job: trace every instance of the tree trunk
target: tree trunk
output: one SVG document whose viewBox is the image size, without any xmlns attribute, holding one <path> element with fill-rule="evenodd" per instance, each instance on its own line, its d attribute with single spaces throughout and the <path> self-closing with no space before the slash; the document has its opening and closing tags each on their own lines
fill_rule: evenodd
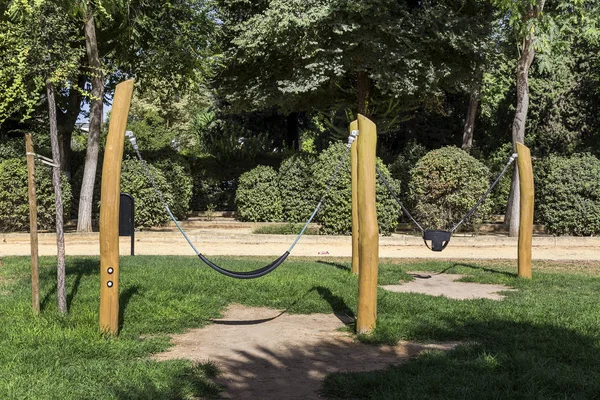
<svg viewBox="0 0 600 400">
<path fill-rule="evenodd" d="M 94 9 L 91 1 L 88 5 L 87 17 L 85 25 L 86 51 L 88 56 L 88 60 L 92 73 L 92 95 L 86 157 L 79 204 L 77 232 L 92 232 L 92 225 L 93 195 L 98 160 L 99 146 L 99 139 L 101 127 L 103 111 L 104 80 L 99 57 L 96 36 L 94 18 Z"/>
<path fill-rule="evenodd" d="M 371 80 L 369 76 L 367 71 L 362 70 L 357 72 L 357 90 L 358 112 L 359 113 L 367 117 L 371 117 L 371 110 L 372 110 L 370 102 L 371 102 Z"/>
<path fill-rule="evenodd" d="M 61 184 L 60 156 L 58 138 L 55 95 L 54 88 L 52 82 L 48 79 L 46 84 L 49 112 L 50 134 L 52 154 L 54 165 L 52 171 L 52 180 L 55 196 L 56 222 L 57 256 L 57 291 L 58 309 L 60 313 L 67 313 L 65 281 L 65 255 L 63 210 Z"/>
<path fill-rule="evenodd" d="M 525 129 L 529 103 L 528 73 L 535 56 L 535 36 L 532 30 L 526 34 L 523 40 L 522 52 L 517 65 L 517 101 L 515 115 L 512 127 L 512 133 L 513 151 L 516 152 L 516 143 L 524 143 Z M 518 236 L 519 229 L 520 205 L 520 186 L 518 171 L 516 164 L 513 173 L 511 187 L 504 223 L 509 231 L 509 236 L 514 237 Z M 544 6 L 545 0 L 539 0 L 537 5 L 532 7 L 524 18 L 526 23 L 528 19 L 537 18 L 542 11 Z"/>
<path fill-rule="evenodd" d="M 71 181 L 71 166 L 71 142 L 72 136 L 81 107 L 81 103 L 82 95 L 80 91 L 71 88 L 68 95 L 66 108 L 64 112 L 58 108 L 57 111 L 57 123 L 59 143 L 59 148 L 61 160 L 61 170 Z M 86 78 L 83 74 L 78 77 L 77 85 L 81 88 L 83 88 Z"/>
<path fill-rule="evenodd" d="M 472 147 L 473 138 L 474 132 L 474 127 L 478 108 L 479 104 L 479 87 L 472 90 L 470 95 L 470 99 L 463 131 L 462 149 L 468 152 Z"/>
</svg>

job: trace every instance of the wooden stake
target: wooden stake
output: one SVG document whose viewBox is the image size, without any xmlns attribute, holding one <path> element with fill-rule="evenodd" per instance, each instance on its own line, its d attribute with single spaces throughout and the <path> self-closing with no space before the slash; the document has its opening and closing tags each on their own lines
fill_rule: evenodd
<svg viewBox="0 0 600 400">
<path fill-rule="evenodd" d="M 101 282 L 100 295 L 100 329 L 104 334 L 114 335 L 118 334 L 119 324 L 119 218 L 121 166 L 123 155 L 124 139 L 133 88 L 133 79 L 118 84 L 115 91 L 102 171 L 100 218 L 100 278 Z"/>
<path fill-rule="evenodd" d="M 520 187 L 520 218 L 518 248 L 518 277 L 532 279 L 531 261 L 532 259 L 532 241 L 533 229 L 534 207 L 534 184 L 530 149 L 521 143 L 517 143 L 517 150 L 518 158 L 517 158 Z"/>
<path fill-rule="evenodd" d="M 359 275 L 359 220 L 358 197 L 358 155 L 357 148 L 358 142 L 356 139 L 350 148 L 351 156 L 350 158 L 351 162 L 351 177 L 352 199 L 352 271 L 355 275 Z M 349 128 L 350 132 L 358 130 L 358 121 L 356 120 L 351 122 Z"/>
<path fill-rule="evenodd" d="M 39 275 L 39 270 L 37 218 L 37 205 L 35 179 L 35 171 L 34 148 L 31 134 L 25 134 L 26 144 L 28 179 L 29 212 L 30 218 L 30 239 L 31 255 L 32 273 L 31 277 L 32 281 L 32 307 L 35 314 L 39 314 L 40 310 Z"/>
<path fill-rule="evenodd" d="M 357 328 L 359 334 L 369 333 L 375 328 L 377 312 L 378 255 L 378 228 L 376 208 L 376 125 L 364 116 L 359 114 L 358 119 L 359 136 L 357 141 L 358 167 L 358 195 L 359 217 L 359 282 Z"/>
</svg>

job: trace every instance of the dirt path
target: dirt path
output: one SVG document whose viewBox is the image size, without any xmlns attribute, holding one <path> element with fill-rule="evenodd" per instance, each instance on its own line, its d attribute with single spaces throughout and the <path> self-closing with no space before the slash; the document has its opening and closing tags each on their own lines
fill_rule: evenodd
<svg viewBox="0 0 600 400">
<path fill-rule="evenodd" d="M 230 305 L 223 318 L 206 327 L 172 337 L 175 345 L 166 352 L 155 356 L 156 360 L 187 359 L 203 362 L 210 360 L 217 364 L 221 372 L 219 381 L 225 388 L 224 398 L 277 400 L 282 399 L 318 399 L 322 381 L 326 375 L 336 372 L 380 370 L 390 365 L 404 362 L 425 350 L 436 349 L 449 350 L 457 343 L 425 344 L 402 342 L 395 346 L 373 346 L 356 342 L 348 334 L 339 331 L 347 320 L 330 314 L 290 315 L 274 309 Z"/>
<path fill-rule="evenodd" d="M 503 236 L 455 236 L 447 249 L 442 252 L 431 252 L 425 248 L 421 239 L 415 236 L 397 234 L 390 237 L 380 237 L 379 257 L 386 258 L 468 259 L 517 259 L 517 239 Z M 278 256 L 288 249 L 294 237 L 287 235 L 251 235 L 249 227 L 240 229 L 196 229 L 189 232 L 190 238 L 198 249 L 208 255 Z M 544 237 L 533 237 L 533 258 L 537 260 L 600 260 L 600 238 Z M 168 229 L 162 232 L 156 231 L 136 233 L 135 252 L 139 255 L 194 255 L 193 251 L 182 236 L 177 232 Z M 292 253 L 293 256 L 326 257 L 351 257 L 351 238 L 346 236 L 304 236 Z M 68 255 L 99 255 L 99 233 L 85 234 L 68 233 L 66 237 L 66 251 Z M 0 256 L 17 255 L 30 255 L 29 234 L 0 234 Z M 40 234 L 39 249 L 41 255 L 56 255 L 55 234 Z M 129 254 L 130 238 L 121 238 L 121 255 Z"/>
</svg>

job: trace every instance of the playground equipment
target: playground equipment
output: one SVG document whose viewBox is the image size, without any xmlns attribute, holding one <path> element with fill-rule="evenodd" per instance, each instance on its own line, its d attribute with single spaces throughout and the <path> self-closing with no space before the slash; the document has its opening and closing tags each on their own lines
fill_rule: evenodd
<svg viewBox="0 0 600 400">
<path fill-rule="evenodd" d="M 518 153 L 513 153 L 501 172 L 487 190 L 471 209 L 465 214 L 461 220 L 457 223 L 448 231 L 440 230 L 425 229 L 414 218 L 392 190 L 388 182 L 377 167 L 377 173 L 384 184 L 405 213 L 417 227 L 421 230 L 424 243 L 430 250 L 438 252 L 443 251 L 449 243 L 453 233 L 480 207 L 496 185 L 505 174 L 510 166 L 518 156 Z M 431 241 L 431 246 L 427 243 Z"/>
<path fill-rule="evenodd" d="M 129 139 L 144 170 L 169 216 L 202 262 L 221 274 L 238 279 L 251 279 L 261 277 L 273 271 L 285 261 L 298 242 L 317 213 L 339 174 L 347 154 L 351 153 L 352 191 L 352 271 L 359 274 L 357 333 L 369 333 L 375 326 L 377 313 L 378 249 L 379 240 L 376 207 L 376 178 L 378 174 L 402 208 L 423 233 L 423 238 L 427 246 L 436 251 L 441 251 L 447 246 L 452 234 L 481 204 L 506 171 L 517 155 L 512 156 L 502 172 L 475 206 L 449 231 L 424 230 L 410 214 L 393 192 L 383 176 L 376 167 L 376 126 L 371 120 L 359 114 L 357 120 L 351 123 L 347 149 L 333 173 L 323 194 L 312 214 L 288 250 L 271 263 L 254 271 L 242 272 L 232 271 L 219 266 L 198 251 L 172 213 L 141 155 L 134 133 L 125 131 L 133 87 L 133 79 L 117 85 L 115 93 L 102 173 L 100 224 L 100 258 L 101 274 L 100 309 L 100 330 L 112 335 L 118 333 L 119 305 L 119 232 L 120 176 L 125 134 Z M 519 243 L 519 276 L 531 278 L 531 240 L 533 221 L 533 178 L 529 151 L 525 146 L 517 145 L 521 188 L 521 221 Z M 426 243 L 432 241 L 431 247 Z"/>
</svg>

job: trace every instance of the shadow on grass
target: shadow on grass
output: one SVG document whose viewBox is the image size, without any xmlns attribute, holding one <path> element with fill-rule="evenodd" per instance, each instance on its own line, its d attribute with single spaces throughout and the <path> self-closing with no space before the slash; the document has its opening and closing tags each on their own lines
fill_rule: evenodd
<svg viewBox="0 0 600 400">
<path fill-rule="evenodd" d="M 68 293 L 66 298 L 67 308 L 70 311 L 73 300 L 76 296 L 84 276 L 99 275 L 99 263 L 97 259 L 92 259 L 78 258 L 76 259 L 67 259 L 65 268 L 66 282 Z M 49 291 L 45 294 L 40 303 L 41 312 L 46 309 L 51 299 L 55 298 L 57 291 L 57 285 L 53 284 Z M 46 268 L 40 271 L 40 281 L 56 280 L 56 268 L 52 269 Z M 74 276 L 73 281 L 69 288 L 69 281 L 72 276 Z"/>
<path fill-rule="evenodd" d="M 265 323 L 276 319 L 289 312 L 294 307 L 300 303 L 312 292 L 317 292 L 321 298 L 329 304 L 335 316 L 346 325 L 350 324 L 354 321 L 355 317 L 353 312 L 341 296 L 334 295 L 329 288 L 319 286 L 314 286 L 303 294 L 282 311 L 278 314 L 272 317 L 252 320 L 233 320 L 209 319 L 210 322 L 219 325 L 237 325 L 241 326 L 246 325 L 255 325 Z"/>
<path fill-rule="evenodd" d="M 158 382 L 152 379 L 145 379 L 141 385 L 136 385 L 132 384 L 112 389 L 116 399 L 123 400 L 171 399 L 176 400 L 199 399 L 216 399 L 223 388 L 212 380 L 217 377 L 218 372 L 216 366 L 211 363 L 196 363 L 192 365 L 184 367 L 183 370 L 173 374 L 167 382 L 162 381 Z"/>
<path fill-rule="evenodd" d="M 439 273 L 444 273 L 450 269 L 456 267 L 463 267 L 480 270 L 486 272 L 497 274 L 505 275 L 505 276 L 513 278 L 517 278 L 519 274 L 509 272 L 496 270 L 494 269 L 470 264 L 462 263 L 456 263 Z"/>
<path fill-rule="evenodd" d="M 129 303 L 131 299 L 134 295 L 138 295 L 140 292 L 140 288 L 137 284 L 129 287 L 120 293 L 119 298 L 119 318 L 118 327 L 119 333 L 122 329 L 124 324 L 125 312 Z"/>
<path fill-rule="evenodd" d="M 432 340 L 460 340 L 463 344 L 451 350 L 434 350 L 415 343 L 404 344 L 401 351 L 392 347 L 360 344 L 339 336 L 318 335 L 315 340 L 302 344 L 292 341 L 271 346 L 266 335 L 264 344 L 251 346 L 220 355 L 215 360 L 225 373 L 223 379 L 217 381 L 227 385 L 227 396 L 238 399 L 268 399 L 318 398 L 318 392 L 331 399 L 453 399 L 562 399 L 566 398 L 595 399 L 600 393 L 600 371 L 597 367 L 600 349 L 596 339 L 571 330 L 549 324 L 536 324 L 497 319 L 482 322 L 459 324 L 449 318 L 442 324 L 448 328 Z M 429 337 L 427 327 L 421 327 L 409 332 L 411 336 Z"/>
<path fill-rule="evenodd" d="M 372 372 L 336 373 L 327 377 L 324 382 L 323 393 L 327 398 L 346 399 L 377 399 L 426 398 L 463 399 L 467 398 L 526 399 L 600 398 L 600 371 L 595 366 L 600 356 L 600 349 L 597 339 L 582 335 L 578 332 L 548 324 L 540 325 L 503 320 L 496 320 L 460 325 L 449 319 L 443 322 L 448 329 L 436 335 L 444 339 L 450 338 L 462 341 L 464 344 L 449 352 L 436 351 L 427 353 L 407 363 Z M 411 332 L 410 335 L 419 337 L 420 332 Z M 427 336 L 425 327 L 423 336 Z"/>
<path fill-rule="evenodd" d="M 345 265 L 340 263 L 324 261 L 320 260 L 316 262 L 317 263 L 335 267 L 335 268 L 349 272 L 351 271 L 351 266 Z"/>
</svg>

